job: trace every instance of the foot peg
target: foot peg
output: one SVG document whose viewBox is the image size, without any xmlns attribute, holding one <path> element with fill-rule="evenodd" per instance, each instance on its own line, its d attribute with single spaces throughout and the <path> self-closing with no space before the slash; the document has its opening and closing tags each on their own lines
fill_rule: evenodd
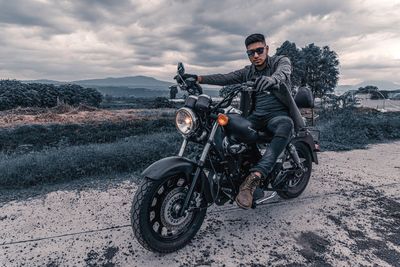
<svg viewBox="0 0 400 267">
<path fill-rule="evenodd" d="M 271 195 L 257 200 L 255 202 L 256 205 L 258 205 L 270 199 L 274 198 L 277 194 L 278 193 L 274 191 Z"/>
<path fill-rule="evenodd" d="M 265 195 L 263 190 L 261 188 L 257 187 L 253 194 L 253 201 L 258 201 L 256 200 L 264 198 Z"/>
</svg>

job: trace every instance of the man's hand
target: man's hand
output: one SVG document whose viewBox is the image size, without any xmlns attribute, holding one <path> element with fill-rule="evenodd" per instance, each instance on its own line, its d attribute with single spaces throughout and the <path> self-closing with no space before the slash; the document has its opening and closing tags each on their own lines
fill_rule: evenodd
<svg viewBox="0 0 400 267">
<path fill-rule="evenodd" d="M 268 76 L 262 76 L 258 78 L 257 78 L 255 82 L 255 86 L 256 90 L 260 92 L 263 91 L 271 91 L 271 89 L 274 85 L 278 84 L 277 83 L 276 79 Z"/>
<path fill-rule="evenodd" d="M 181 76 L 177 75 L 173 78 L 179 83 L 183 83 L 184 80 L 187 83 L 193 84 L 197 82 L 198 78 L 198 76 L 194 74 L 184 74 Z"/>
</svg>

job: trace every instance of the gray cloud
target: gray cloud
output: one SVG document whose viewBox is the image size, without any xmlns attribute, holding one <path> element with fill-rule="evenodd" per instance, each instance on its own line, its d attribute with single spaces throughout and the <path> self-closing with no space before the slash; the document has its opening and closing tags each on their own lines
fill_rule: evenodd
<svg viewBox="0 0 400 267">
<path fill-rule="evenodd" d="M 176 62 L 181 61 L 187 64 L 187 70 L 200 73 L 227 72 L 248 64 L 243 41 L 248 34 L 255 32 L 266 33 L 272 52 L 285 40 L 295 42 L 300 48 L 312 42 L 320 46 L 328 45 L 339 54 L 342 83 L 355 82 L 368 79 L 371 74 L 377 79 L 384 79 L 399 82 L 397 75 L 387 75 L 398 71 L 399 52 L 394 51 L 400 44 L 400 20 L 397 16 L 400 6 L 389 1 L 374 2 L 370 0 L 335 1 L 302 0 L 298 1 L 210 1 L 206 2 L 178 0 L 171 1 L 123 0 L 119 1 L 105 0 L 61 1 L 41 0 L 0 0 L 0 46 L 0 78 L 34 79 L 41 78 L 68 80 L 109 76 L 148 75 L 167 80 L 174 75 Z"/>
</svg>

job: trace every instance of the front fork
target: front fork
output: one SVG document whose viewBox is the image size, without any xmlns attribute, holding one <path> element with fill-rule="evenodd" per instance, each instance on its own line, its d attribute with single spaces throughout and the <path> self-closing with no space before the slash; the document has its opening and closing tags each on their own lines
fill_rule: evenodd
<svg viewBox="0 0 400 267">
<path fill-rule="evenodd" d="M 187 194 L 182 208 L 179 215 L 183 216 L 185 212 L 188 208 L 188 205 L 193 194 L 195 186 L 202 170 L 207 156 L 211 146 L 214 140 L 215 135 L 219 125 L 218 124 L 216 120 L 213 125 L 212 129 L 206 144 L 204 147 L 203 151 L 199 160 L 197 164 L 197 167 L 191 184 L 189 190 Z M 178 155 L 183 157 L 183 154 L 188 143 L 188 141 L 186 137 L 183 142 Z"/>
</svg>

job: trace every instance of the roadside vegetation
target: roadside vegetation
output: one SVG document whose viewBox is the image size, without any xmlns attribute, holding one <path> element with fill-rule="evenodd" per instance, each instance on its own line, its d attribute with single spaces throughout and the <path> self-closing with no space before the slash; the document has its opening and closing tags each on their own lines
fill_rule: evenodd
<svg viewBox="0 0 400 267">
<path fill-rule="evenodd" d="M 1 113 L 3 119 L 0 123 L 0 188 L 11 188 L 26 187 L 41 184 L 73 180 L 91 176 L 114 176 L 120 173 L 132 172 L 138 174 L 154 161 L 167 156 L 177 155 L 181 141 L 180 135 L 176 132 L 173 120 L 174 109 L 113 110 L 57 107 L 53 109 L 13 110 Z M 330 150 L 346 150 L 358 148 L 365 148 L 368 144 L 400 139 L 400 112 L 381 113 L 374 110 L 364 109 L 347 108 L 333 111 L 320 111 L 316 126 L 321 132 L 321 147 L 323 151 Z"/>
<path fill-rule="evenodd" d="M 163 157 L 175 155 L 179 148 L 178 144 L 180 140 L 180 136 L 176 132 L 170 133 L 158 133 L 127 138 L 119 141 L 107 144 L 93 144 L 52 148 L 37 152 L 33 152 L 20 155 L 0 155 L 0 187 L 6 188 L 15 187 L 26 187 L 44 183 L 66 181 L 72 180 L 94 175 L 109 174 L 114 174 L 119 172 L 136 171 L 142 170 L 156 160 Z"/>
<path fill-rule="evenodd" d="M 76 124 L 78 123 L 64 124 L 59 124 L 55 123 L 49 124 L 40 124 L 24 125 L 13 128 L 0 128 L 0 151 L 6 154 L 19 153 L 25 153 L 31 151 L 37 151 L 48 148 L 55 147 L 61 148 L 67 146 L 82 145 L 96 143 L 111 143 L 131 136 L 146 135 L 156 132 L 162 132 L 167 133 L 175 130 L 175 127 L 171 119 L 162 118 L 155 120 L 116 121 L 118 122 L 107 121 L 96 123 Z"/>
<path fill-rule="evenodd" d="M 398 139 L 400 139 L 400 112 L 392 112 L 384 113 L 371 109 L 344 108 L 346 109 L 339 109 L 334 111 L 328 110 L 321 112 L 315 127 L 321 131 L 321 146 L 323 151 L 332 150 L 336 151 L 367 148 L 365 147 L 370 144 Z"/>
<path fill-rule="evenodd" d="M 102 95 L 97 90 L 89 88 L 84 88 L 78 85 L 72 84 L 68 84 L 56 86 L 51 84 L 30 83 L 26 84 L 16 80 L 0 80 L 0 110 L 6 110 L 18 107 L 52 107 L 56 106 L 60 103 L 64 103 L 73 106 L 81 104 L 85 104 L 96 107 L 99 106 L 102 100 Z"/>
</svg>

